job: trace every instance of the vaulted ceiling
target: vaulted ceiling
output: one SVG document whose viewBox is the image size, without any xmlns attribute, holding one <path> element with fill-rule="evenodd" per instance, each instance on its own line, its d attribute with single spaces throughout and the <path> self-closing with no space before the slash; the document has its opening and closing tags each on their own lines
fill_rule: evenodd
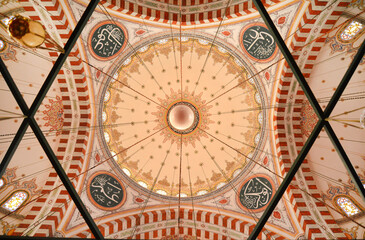
<svg viewBox="0 0 365 240">
<path fill-rule="evenodd" d="M 252 1 L 174 0 L 105 0 L 98 3 L 81 0 L 10 0 L 1 2 L 0 68 L 4 79 L 1 83 L 1 143 L 0 150 L 3 184 L 0 189 L 0 221 L 3 235 L 46 237 L 84 238 L 99 237 L 119 239 L 245 239 L 258 233 L 258 239 L 348 239 L 365 237 L 364 194 L 365 173 L 364 130 L 364 46 L 365 32 L 363 11 L 365 7 L 363 0 L 311 1 L 293 0 L 261 1 L 278 33 L 263 19 Z M 42 44 L 45 49 L 23 47 L 6 33 L 9 17 L 19 14 L 42 23 L 51 38 L 65 49 L 64 55 L 55 51 L 49 43 Z M 28 196 L 14 212 L 4 205 L 14 194 L 21 191 Z M 361 27 L 350 29 L 352 22 Z"/>
</svg>

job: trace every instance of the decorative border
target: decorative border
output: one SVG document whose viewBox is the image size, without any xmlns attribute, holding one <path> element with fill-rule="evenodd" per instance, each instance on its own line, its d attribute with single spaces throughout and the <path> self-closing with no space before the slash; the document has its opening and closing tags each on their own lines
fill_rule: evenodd
<svg viewBox="0 0 365 240">
<path fill-rule="evenodd" d="M 261 26 L 267 29 L 266 25 L 263 23 L 259 22 L 255 22 L 247 25 L 241 30 L 239 37 L 239 42 L 240 46 L 247 57 L 248 57 L 252 60 L 257 61 L 255 62 L 266 63 L 272 61 L 276 56 L 278 51 L 278 47 L 276 43 L 275 44 L 275 49 L 271 57 L 270 57 L 266 59 L 258 59 L 254 57 L 246 51 L 245 47 L 243 46 L 242 39 L 243 35 L 246 31 L 249 28 L 255 26 Z"/>
<path fill-rule="evenodd" d="M 118 56 L 124 49 L 128 42 L 128 33 L 125 27 L 120 23 L 113 20 L 113 22 L 111 21 L 104 21 L 99 23 L 95 26 L 94 26 L 90 32 L 87 43 L 89 50 L 90 54 L 96 59 L 102 61 L 107 61 L 112 59 Z M 100 27 L 107 24 L 111 24 L 116 25 L 121 28 L 124 34 L 124 42 L 122 46 L 118 52 L 109 57 L 101 57 L 96 54 L 93 50 L 91 46 L 91 40 L 96 30 Z"/>
<path fill-rule="evenodd" d="M 195 229 L 198 239 L 246 239 L 251 233 L 255 227 L 255 223 L 236 217 L 231 216 L 201 209 L 180 208 L 180 214 L 177 209 L 159 209 L 146 211 L 141 214 L 136 213 L 134 214 L 120 216 L 116 215 L 114 219 L 98 224 L 98 227 L 104 236 L 109 236 L 110 238 L 127 239 L 135 229 L 135 234 L 133 239 L 159 239 L 166 236 L 176 234 L 195 235 Z M 288 238 L 281 235 L 280 230 L 274 228 L 271 230 L 266 229 L 265 233 L 261 232 L 256 239 L 270 239 L 283 240 Z M 81 238 L 92 237 L 91 231 L 86 226 L 74 230 L 72 237 L 79 237 Z M 177 224 L 178 215 L 180 216 L 181 224 L 179 230 Z M 196 222 L 196 230 L 194 225 Z M 120 235 L 112 235 L 118 233 Z"/>
<path fill-rule="evenodd" d="M 276 192 L 275 187 L 276 186 L 274 182 L 269 176 L 262 174 L 255 174 L 245 180 L 240 186 L 238 189 L 236 197 L 237 205 L 242 209 L 249 212 L 249 213 L 254 212 L 252 213 L 261 212 L 265 209 L 266 209 L 267 205 L 257 209 L 249 209 L 243 206 L 243 205 L 240 200 L 240 193 L 243 186 L 250 180 L 257 177 L 262 177 L 268 180 L 272 186 L 272 194 L 268 203 L 271 201 Z"/>
<path fill-rule="evenodd" d="M 18 209 L 23 205 L 30 200 L 31 196 L 30 192 L 24 189 L 14 189 L 10 192 L 9 192 L 7 196 L 1 201 L 0 205 L 0 209 L 4 210 L 5 214 L 11 213 L 15 213 L 14 217 L 19 219 L 23 219 L 25 217 L 21 215 L 18 212 Z M 18 208 L 13 211 L 11 211 L 1 206 L 4 204 L 17 192 L 25 192 L 27 193 L 27 197 L 21 204 Z M 21 210 L 21 209 L 19 210 L 20 212 Z"/>
<path fill-rule="evenodd" d="M 232 2 L 228 9 L 225 9 L 226 4 L 222 1 L 204 0 L 206 1 L 191 0 L 187 0 L 182 2 L 182 15 L 181 17 L 182 25 L 187 25 L 206 24 L 221 21 L 225 15 L 225 20 L 248 15 L 257 11 L 252 0 L 236 0 Z M 172 0 L 156 1 L 158 0 L 142 0 L 138 1 L 130 0 L 103 0 L 99 3 L 112 10 L 138 18 L 145 19 L 151 21 L 167 24 L 172 20 L 171 24 L 178 24 L 179 15 L 180 9 L 176 1 Z M 263 4 L 267 7 L 273 6 L 283 1 L 281 0 L 262 0 Z"/>
<path fill-rule="evenodd" d="M 127 193 L 125 188 L 123 184 L 118 178 L 118 177 L 111 173 L 106 171 L 100 171 L 96 172 L 90 176 L 86 186 L 87 190 L 86 190 L 89 201 L 93 203 L 93 205 L 105 211 L 111 211 L 120 208 L 125 202 Z M 105 174 L 110 176 L 117 180 L 120 185 L 121 185 L 123 192 L 123 198 L 122 200 L 117 206 L 108 208 L 102 206 L 95 202 L 91 195 L 89 186 L 90 186 L 91 181 L 98 175 L 100 175 L 101 174 Z"/>
<path fill-rule="evenodd" d="M 178 135 L 182 134 L 187 135 L 191 135 L 194 131 L 200 127 L 197 126 L 200 126 L 200 117 L 201 115 L 197 107 L 192 103 L 191 102 L 184 99 L 183 101 L 176 101 L 171 104 L 170 105 L 167 109 L 169 110 L 167 112 L 166 110 L 165 118 L 166 124 L 169 128 L 173 134 L 177 134 Z M 173 107 L 177 106 L 180 105 L 181 105 L 189 107 L 194 113 L 195 114 L 194 121 L 187 129 L 183 130 L 179 130 L 177 129 L 170 123 L 169 118 L 170 113 Z"/>
<path fill-rule="evenodd" d="M 362 212 L 364 215 L 364 209 L 354 198 L 349 195 L 339 194 L 340 195 L 336 195 L 332 200 L 332 204 L 341 212 L 347 215 L 347 213 L 345 213 L 343 209 L 339 206 L 337 202 L 338 198 L 339 198 L 343 197 L 348 199 L 348 200 L 352 201 L 352 202 L 360 211 L 360 212 L 354 215 L 349 216 L 347 217 L 353 218 L 361 214 Z M 348 219 L 346 218 L 345 218 L 346 220 Z"/>
</svg>

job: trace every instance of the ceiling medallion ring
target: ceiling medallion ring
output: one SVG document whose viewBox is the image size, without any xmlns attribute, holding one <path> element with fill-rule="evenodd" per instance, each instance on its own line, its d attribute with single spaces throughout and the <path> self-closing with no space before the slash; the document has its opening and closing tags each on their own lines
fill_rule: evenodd
<svg viewBox="0 0 365 240">
<path fill-rule="evenodd" d="M 275 183 L 273 179 L 269 176 L 265 174 L 258 173 L 248 177 L 241 185 L 240 183 L 239 191 L 237 191 L 236 198 L 238 205 L 242 210 L 253 213 L 262 212 L 267 206 L 272 199 L 276 191 L 275 188 Z"/>
<path fill-rule="evenodd" d="M 118 56 L 123 50 L 126 46 L 128 41 L 128 32 L 124 26 L 120 23 L 113 21 L 114 22 L 109 21 L 104 21 L 94 26 L 88 38 L 88 44 L 89 50 L 92 56 L 96 59 L 102 61 L 107 61 L 112 59 Z"/>
<path fill-rule="evenodd" d="M 106 171 L 97 171 L 91 175 L 86 185 L 87 189 L 87 193 L 88 199 L 92 202 L 94 206 L 105 211 L 110 211 L 118 209 L 125 203 L 126 199 L 126 190 L 122 182 L 118 178 L 118 177 L 111 173 Z M 104 188 L 108 190 L 104 192 Z"/>
<path fill-rule="evenodd" d="M 260 62 L 265 63 L 272 61 L 276 57 L 278 50 L 278 48 L 275 42 L 273 37 L 270 32 L 267 28 L 265 24 L 260 22 L 255 22 L 250 24 L 249 24 L 242 29 L 240 35 L 240 45 L 242 49 L 251 60 Z"/>
<path fill-rule="evenodd" d="M 167 125 L 168 125 L 169 129 L 178 134 L 184 134 L 184 135 L 193 133 L 197 129 L 200 122 L 200 115 L 197 107 L 190 103 L 184 100 L 176 102 L 169 107 L 165 117 Z"/>
<path fill-rule="evenodd" d="M 163 142 L 180 143 L 181 140 L 185 147 L 189 146 L 196 147 L 196 142 L 201 140 L 202 137 L 206 136 L 205 130 L 209 130 L 209 125 L 216 123 L 211 120 L 209 110 L 214 106 L 210 105 L 206 105 L 206 101 L 202 99 L 203 93 L 197 94 L 190 92 L 187 87 L 182 93 L 182 95 L 180 90 L 176 91 L 170 88 L 170 95 L 164 97 L 166 99 L 160 99 L 160 106 L 157 106 L 157 111 L 152 113 L 157 119 L 157 124 L 154 130 L 163 129 L 160 134 L 164 137 Z M 177 107 L 183 108 L 187 118 L 186 121 L 191 120 L 189 124 L 185 123 L 177 123 L 174 115 L 179 113 L 179 111 L 171 112 L 179 108 Z M 181 148 L 181 144 L 177 144 L 177 149 Z M 190 113 L 190 119 L 188 117 L 189 113 Z M 170 112 L 174 113 L 171 116 Z M 181 96 L 184 98 L 181 100 Z M 173 123 L 170 121 L 176 121 Z"/>
</svg>

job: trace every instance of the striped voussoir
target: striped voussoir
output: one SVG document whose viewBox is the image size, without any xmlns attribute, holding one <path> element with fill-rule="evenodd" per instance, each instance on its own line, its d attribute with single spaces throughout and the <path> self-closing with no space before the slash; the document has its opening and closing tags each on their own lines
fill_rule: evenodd
<svg viewBox="0 0 365 240">
<path fill-rule="evenodd" d="M 231 0 L 229 5 L 227 8 L 227 1 L 199 0 L 185 0 L 187 1 L 182 1 L 181 18 L 182 25 L 191 25 L 208 23 L 221 21 L 222 18 L 229 19 L 246 15 L 256 11 L 256 8 L 251 0 L 243 0 L 233 1 Z M 177 24 L 179 20 L 180 8 L 178 1 L 172 0 L 166 0 L 162 1 L 150 0 L 139 1 L 131 0 L 126 1 L 122 0 L 102 0 L 101 4 L 110 9 L 124 13 L 133 16 L 156 22 L 167 23 L 172 19 L 172 24 Z M 267 7 L 282 2 L 279 0 L 262 0 L 263 4 Z"/>
<path fill-rule="evenodd" d="M 179 230 L 177 225 L 178 209 L 159 210 L 144 212 L 139 218 L 139 214 L 121 217 L 116 216 L 114 220 L 109 220 L 107 223 L 99 224 L 98 227 L 105 237 L 110 237 L 114 234 L 113 238 L 126 239 L 135 232 L 133 239 L 159 239 L 163 237 L 177 234 L 193 236 L 195 235 L 201 239 L 242 239 L 247 238 L 254 228 L 255 224 L 235 218 L 217 213 L 206 211 L 181 208 L 180 213 L 181 224 Z M 285 239 L 284 237 L 274 232 L 265 230 L 265 233 L 261 233 L 259 236 L 260 239 Z M 74 236 L 83 238 L 92 236 L 90 230 L 84 230 Z M 147 226 L 152 223 L 155 223 L 153 227 Z M 221 227 L 210 227 L 219 225 Z"/>
</svg>

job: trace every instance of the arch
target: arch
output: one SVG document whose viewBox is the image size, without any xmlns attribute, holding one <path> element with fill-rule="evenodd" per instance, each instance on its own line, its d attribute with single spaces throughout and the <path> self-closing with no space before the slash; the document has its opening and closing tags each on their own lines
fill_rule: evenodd
<svg viewBox="0 0 365 240">
<path fill-rule="evenodd" d="M 350 217 L 358 214 L 362 212 L 361 208 L 359 206 L 351 197 L 342 195 L 339 195 L 334 198 L 335 203 L 338 208 L 345 214 Z"/>
<path fill-rule="evenodd" d="M 20 208 L 29 198 L 29 193 L 23 190 L 18 190 L 13 192 L 1 203 L 1 207 L 11 212 L 13 212 Z"/>
<path fill-rule="evenodd" d="M 254 228 L 255 223 L 250 222 L 223 214 L 212 212 L 205 210 L 201 210 L 186 208 L 180 208 L 180 214 L 178 214 L 178 209 L 161 209 L 146 211 L 141 215 L 137 213 L 125 216 L 115 215 L 115 219 L 103 223 L 99 223 L 98 227 L 104 236 L 112 238 L 113 237 L 128 239 L 132 231 L 136 231 L 133 239 L 159 239 L 166 236 L 180 234 L 190 236 L 196 235 L 199 239 L 244 239 L 248 237 Z M 78 237 L 82 238 L 91 237 L 91 231 L 85 227 L 76 226 L 74 229 L 69 229 L 71 234 L 66 237 Z M 260 233 L 258 238 L 281 239 L 292 239 L 287 235 L 282 235 L 280 231 L 276 232 L 266 229 L 266 231 Z M 177 225 L 178 215 L 180 216 L 181 222 L 180 228 Z M 214 225 L 214 229 L 210 227 Z"/>
<path fill-rule="evenodd" d="M 67 61 L 72 62 L 69 74 L 73 74 L 72 83 L 75 87 L 76 91 L 76 96 L 72 95 L 69 83 L 66 79 L 66 72 L 60 71 L 57 78 L 59 89 L 62 93 L 62 101 L 64 109 L 64 122 L 71 125 L 76 120 L 80 126 L 88 126 L 92 124 L 92 106 L 93 98 L 88 98 L 93 91 L 88 79 L 85 75 L 88 71 L 81 60 L 81 55 L 86 51 L 83 47 L 75 47 L 71 52 L 71 54 Z M 94 130 L 91 128 L 80 131 L 76 134 L 66 129 L 62 130 L 57 141 L 59 143 L 64 143 L 66 144 L 55 149 L 55 153 L 62 164 L 66 161 L 69 167 L 66 172 L 70 178 L 79 175 L 84 166 L 88 164 L 93 155 L 86 155 L 81 153 L 88 151 L 87 149 L 93 141 L 92 135 Z M 14 234 L 18 234 L 24 232 L 33 223 L 34 217 L 38 217 L 45 213 L 39 210 L 52 198 L 53 202 L 48 206 L 51 207 L 60 199 L 63 201 L 71 201 L 71 198 L 67 192 L 59 189 L 54 194 L 54 196 L 44 195 L 39 196 L 33 203 L 25 218 L 15 231 Z M 60 34 L 61 41 L 65 44 L 73 31 L 68 26 L 75 24 L 74 20 L 65 17 L 65 12 L 62 5 L 57 1 L 40 0 L 39 3 L 47 5 L 48 11 L 53 17 L 61 19 L 55 27 Z M 44 236 L 54 235 L 53 230 L 59 225 L 59 219 L 63 218 L 69 206 L 60 208 L 53 215 L 43 220 L 39 228 L 44 232 Z M 22 8 L 31 19 L 35 20 L 39 20 L 39 14 L 35 9 L 31 0 L 21 0 Z M 58 176 L 54 170 L 49 173 L 46 184 L 41 191 L 45 192 L 52 191 L 57 184 Z M 66 151 L 69 147 L 76 155 L 70 159 L 66 159 Z M 73 99 L 82 99 L 75 110 L 72 106 Z M 49 51 L 49 56 L 53 61 L 57 61 L 57 57 Z M 85 176 L 77 177 L 77 181 L 85 181 Z M 78 119 L 73 115 L 81 110 L 82 114 L 78 114 Z M 72 140 L 69 136 L 75 136 Z M 83 184 L 79 184 L 80 188 Z M 78 187 L 75 188 L 78 192 Z"/>
<path fill-rule="evenodd" d="M 323 32 L 327 32 L 334 27 L 339 15 L 337 13 L 345 11 L 349 3 L 345 1 L 339 1 L 337 7 L 331 10 L 330 18 L 336 21 L 327 21 L 322 25 L 318 19 L 314 20 L 317 12 L 326 8 L 320 2 L 312 0 L 303 17 L 303 22 L 298 30 L 294 35 L 291 45 L 291 49 L 295 50 L 293 57 L 303 62 L 303 74 L 305 78 L 310 78 L 315 63 L 318 57 L 318 53 L 322 50 L 326 39 L 324 35 L 319 34 L 315 35 L 310 34 L 314 26 L 320 25 Z M 284 176 L 292 166 L 293 159 L 289 152 L 292 147 L 298 152 L 303 148 L 304 142 L 301 134 L 296 134 L 290 135 L 297 129 L 301 129 L 302 125 L 300 121 L 302 118 L 300 108 L 293 108 L 290 113 L 283 108 L 276 108 L 273 113 L 273 122 L 275 131 L 273 135 L 276 153 L 280 157 L 279 162 L 281 173 Z M 287 190 L 291 204 L 293 205 L 297 218 L 304 232 L 303 236 L 307 239 L 315 238 L 319 234 L 323 234 L 325 230 L 312 220 L 312 214 L 308 211 L 310 201 L 306 199 L 302 191 L 294 187 L 289 186 Z M 301 88 L 293 88 L 296 81 L 289 65 L 285 63 L 282 70 L 275 98 L 275 102 L 286 103 L 290 100 L 300 105 L 306 98 Z M 334 220 L 326 206 L 317 206 L 316 210 L 322 214 L 323 224 L 330 229 L 336 238 L 342 238 L 345 236 L 342 230 Z M 307 160 L 302 163 L 300 171 L 303 171 L 303 183 L 308 187 L 309 191 L 313 196 L 321 194 L 316 183 Z M 297 51 L 303 49 L 303 44 L 310 41 L 312 35 L 317 39 L 311 43 L 311 50 L 307 51 L 304 56 L 303 51 Z M 293 185 L 299 185 L 300 177 L 296 178 L 290 183 Z M 290 136 L 293 136 L 292 141 L 288 141 Z M 290 99 L 291 94 L 296 97 Z M 291 129 L 288 123 L 293 124 Z"/>
<path fill-rule="evenodd" d="M 255 11 L 255 7 L 252 1 L 240 0 L 235 1 L 224 11 L 225 4 L 221 1 L 203 0 L 205 1 L 183 1 L 182 9 L 184 13 L 181 20 L 184 25 L 205 24 L 203 23 L 219 22 L 224 16 L 229 19 L 242 16 L 247 15 Z M 141 2 L 129 1 L 102 0 L 103 5 L 109 9 L 131 15 L 135 17 L 147 19 L 155 22 L 168 23 L 169 20 L 172 20 L 172 24 L 177 24 L 179 12 L 179 6 L 178 1 L 170 0 L 165 1 L 153 0 L 148 5 Z M 280 0 L 261 0 L 265 6 L 273 6 L 281 2 L 279 1 Z"/>
</svg>

